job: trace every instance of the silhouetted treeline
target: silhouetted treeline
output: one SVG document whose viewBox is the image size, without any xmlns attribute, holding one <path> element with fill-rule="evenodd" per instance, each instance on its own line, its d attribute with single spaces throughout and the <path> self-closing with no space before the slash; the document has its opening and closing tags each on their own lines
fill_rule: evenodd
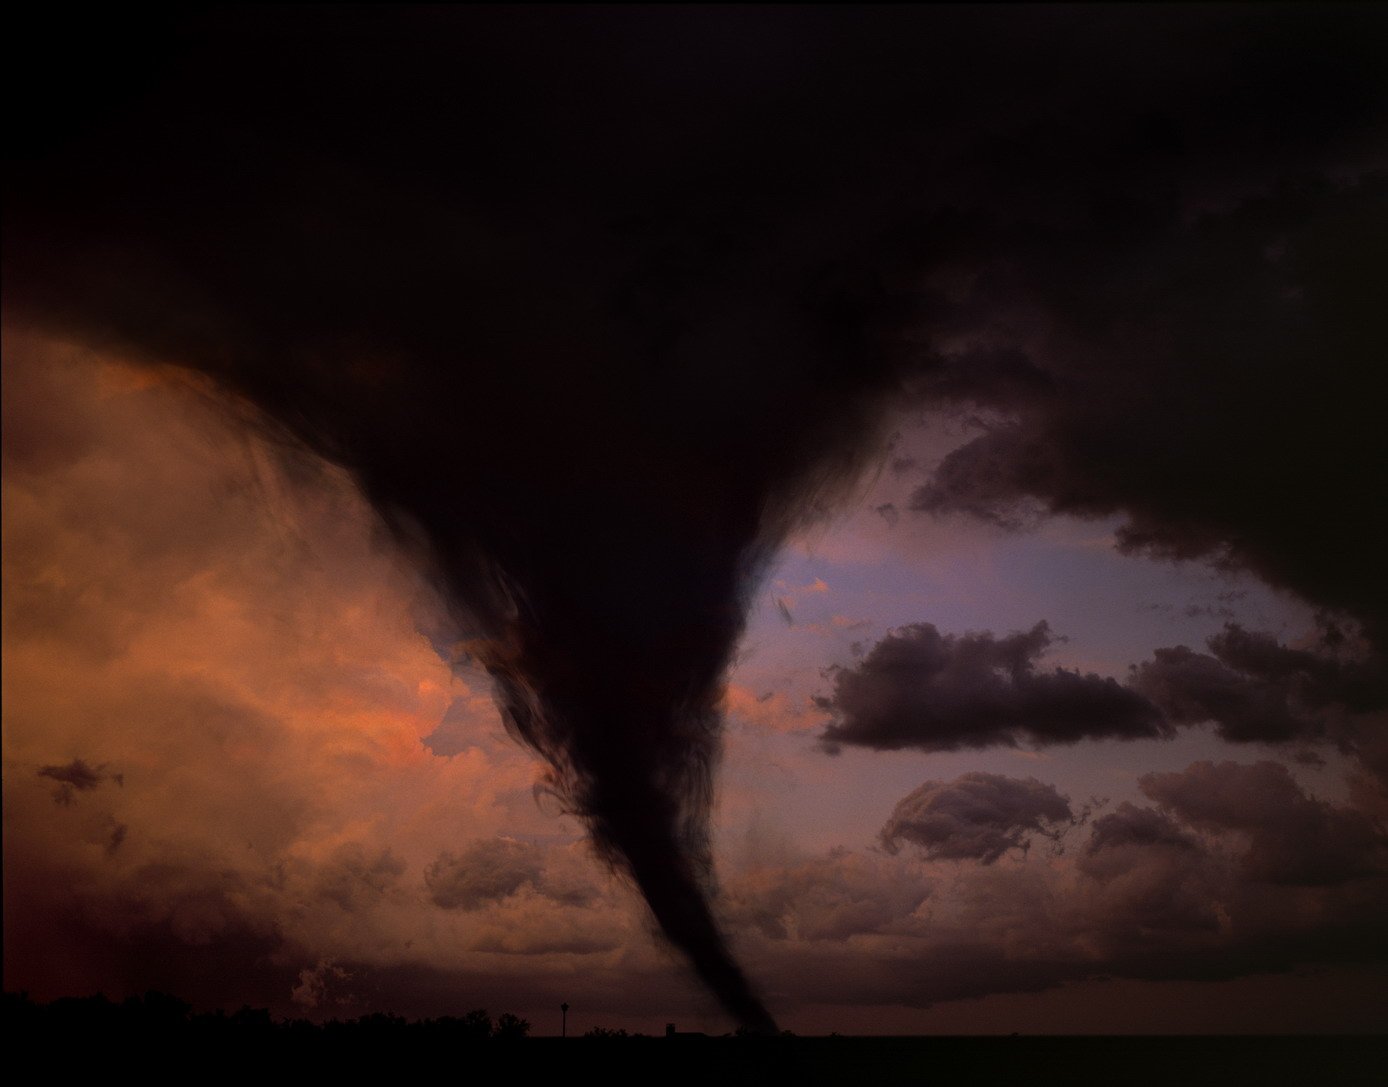
<svg viewBox="0 0 1388 1087">
<path fill-rule="evenodd" d="M 267 1040 L 273 1036 L 302 1042 L 315 1037 L 331 1043 L 399 1041 L 410 1045 L 429 1040 L 451 1043 L 510 1041 L 527 1037 L 531 1023 L 507 1011 L 494 1020 L 485 1009 L 474 1009 L 462 1015 L 419 1020 L 379 1012 L 343 1020 L 331 1019 L 318 1024 L 306 1019 L 276 1019 L 268 1009 L 245 1006 L 230 1014 L 224 1011 L 195 1013 L 191 1004 L 163 992 L 151 991 L 116 1002 L 101 994 L 82 998 L 64 997 L 47 1004 L 36 1003 L 25 993 L 5 993 L 4 1010 L 7 1031 L 89 1038 L 109 1034 L 125 1039 L 154 1036 L 170 1039 L 177 1036 L 195 1040 Z"/>
<path fill-rule="evenodd" d="M 277 1019 L 265 1008 L 199 1014 L 177 997 L 154 992 L 116 1002 L 99 995 L 38 1004 L 23 994 L 5 994 L 3 1026 L 8 1057 L 19 1066 L 61 1069 L 67 1079 L 119 1069 L 139 1076 L 140 1087 L 207 1077 L 278 1081 L 287 1077 L 398 1077 L 409 1070 L 444 1070 L 461 1084 L 595 1082 L 607 1087 L 629 1084 L 709 1087 L 887 1085 L 1074 1087 L 1210 1085 L 1380 1084 L 1388 1061 L 1388 1037 L 1061 1037 L 813 1037 L 738 1035 L 715 1037 L 684 1033 L 650 1036 L 596 1026 L 581 1037 L 527 1037 L 529 1023 L 509 1013 L 493 1018 L 485 1011 L 413 1021 L 386 1012 L 318 1023 L 302 1019 Z"/>
</svg>

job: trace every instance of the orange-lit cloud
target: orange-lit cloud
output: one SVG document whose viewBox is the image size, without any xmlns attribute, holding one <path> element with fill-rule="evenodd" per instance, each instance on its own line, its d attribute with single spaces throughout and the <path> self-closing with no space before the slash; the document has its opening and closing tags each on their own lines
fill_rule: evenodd
<svg viewBox="0 0 1388 1087">
<path fill-rule="evenodd" d="M 302 989 L 301 973 L 342 982 L 340 962 L 428 965 L 487 974 L 495 954 L 536 958 L 605 955 L 642 914 L 588 852 L 573 821 L 540 811 L 533 797 L 537 765 L 504 734 L 483 674 L 453 674 L 427 636 L 443 623 L 438 603 L 342 472 L 244 433 L 229 407 L 188 381 L 66 345 L 7 331 L 5 348 L 4 615 L 6 985 L 44 995 L 127 986 L 138 981 L 110 952 L 82 955 L 73 943 L 128 945 L 158 930 L 165 942 L 193 949 L 241 941 Z M 425 873 L 447 851 L 503 835 L 533 835 L 546 879 L 464 918 L 431 903 Z M 454 753 L 441 757 L 423 744 L 447 717 Z M 292 986 L 259 999 L 290 999 Z"/>
<path fill-rule="evenodd" d="M 724 698 L 724 713 L 760 728 L 789 733 L 807 732 L 823 726 L 828 721 L 828 715 L 806 699 L 796 702 L 786 690 L 775 690 L 758 693 L 740 683 L 729 683 Z"/>
</svg>

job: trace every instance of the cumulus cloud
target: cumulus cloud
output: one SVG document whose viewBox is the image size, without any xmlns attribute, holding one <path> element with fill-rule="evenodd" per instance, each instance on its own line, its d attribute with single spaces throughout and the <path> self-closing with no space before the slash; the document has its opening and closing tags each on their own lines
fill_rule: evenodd
<svg viewBox="0 0 1388 1087">
<path fill-rule="evenodd" d="M 898 803 L 879 835 L 886 850 L 895 853 L 903 842 L 918 846 L 929 859 L 976 860 L 987 866 L 1011 849 L 1027 850 L 1033 833 L 1055 838 L 1074 818 L 1067 798 L 1033 778 L 1019 779 L 975 771 L 950 782 L 926 782 Z"/>
<path fill-rule="evenodd" d="M 1330 626 L 1309 649 L 1285 645 L 1269 634 L 1231 623 L 1207 640 L 1208 654 L 1181 645 L 1156 649 L 1150 659 L 1133 666 L 1126 681 L 1058 669 L 1046 672 L 1036 664 L 1055 639 L 1044 621 L 1027 633 L 949 635 L 924 622 L 893 630 L 854 665 L 830 668 L 831 693 L 814 697 L 814 705 L 831 716 L 819 739 L 831 754 L 844 744 L 887 750 L 906 748 L 937 751 L 1004 746 L 1071 744 L 1086 739 L 1171 738 L 1179 728 L 1210 723 L 1219 737 L 1233 743 L 1331 743 L 1358 757 L 1366 772 L 1388 778 L 1378 739 L 1388 689 L 1380 652 Z"/>
<path fill-rule="evenodd" d="M 1153 809 L 1137 807 L 1124 801 L 1115 811 L 1095 819 L 1085 852 L 1086 856 L 1092 857 L 1103 852 L 1132 847 L 1143 848 L 1167 848 L 1179 851 L 1189 851 L 1199 848 L 1197 842 L 1188 832 L 1184 831 L 1169 817 Z"/>
<path fill-rule="evenodd" d="M 831 670 L 832 694 L 815 700 L 834 717 L 820 739 L 827 750 L 846 744 L 889 750 L 911 747 L 933 752 L 993 746 L 1072 744 L 1084 739 L 1165 737 L 1171 730 L 1149 700 L 1109 678 L 1058 669 L 1039 671 L 1037 662 L 1054 640 L 1045 621 L 1029 631 L 998 638 L 990 633 L 942 634 L 930 623 L 915 624 L 890 632 L 855 665 Z"/>
</svg>

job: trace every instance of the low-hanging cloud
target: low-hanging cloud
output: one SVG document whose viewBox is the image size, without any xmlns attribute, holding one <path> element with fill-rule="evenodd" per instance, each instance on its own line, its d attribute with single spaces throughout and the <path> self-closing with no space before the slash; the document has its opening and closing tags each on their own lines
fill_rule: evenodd
<svg viewBox="0 0 1388 1087">
<path fill-rule="evenodd" d="M 1179 851 L 1190 851 L 1200 848 L 1196 840 L 1169 817 L 1154 809 L 1138 807 L 1125 801 L 1112 812 L 1096 818 L 1084 854 L 1090 857 L 1108 850 L 1118 850 L 1126 847 L 1151 848 L 1167 848 Z"/>
<path fill-rule="evenodd" d="M 897 852 L 903 843 L 918 846 L 929 860 L 975 860 L 987 866 L 1012 849 L 1027 850 L 1033 834 L 1055 838 L 1075 819 L 1068 800 L 1055 789 L 1032 778 L 1020 779 L 975 771 L 950 782 L 926 782 L 898 803 L 880 833 L 880 842 L 890 852 Z"/>
<path fill-rule="evenodd" d="M 1181 772 L 1144 777 L 1141 787 L 1157 807 L 1124 802 L 1091 822 L 1069 865 L 1022 854 L 1016 864 L 989 863 L 988 843 L 969 850 L 970 826 L 951 819 L 942 824 L 941 840 L 954 837 L 971 855 L 954 860 L 912 848 L 886 859 L 849 853 L 755 872 L 730 888 L 741 916 L 756 917 L 759 904 L 776 918 L 758 923 L 755 961 L 775 961 L 807 1001 L 875 1004 L 883 992 L 914 1008 L 963 997 L 1036 991 L 1101 977 L 1158 980 L 1252 977 L 1314 964 L 1333 971 L 1339 963 L 1383 964 L 1388 956 L 1380 919 L 1388 897 L 1382 839 L 1365 836 L 1372 822 L 1356 809 L 1310 796 L 1281 766 L 1262 764 L 1193 764 Z M 1015 812 L 1061 811 L 1055 791 L 1043 783 L 999 777 L 978 790 L 976 825 L 1005 827 Z M 875 903 L 876 909 L 859 908 L 837 929 L 804 927 L 790 896 L 810 868 L 839 903 Z M 962 780 L 931 787 L 956 804 L 967 791 Z M 1331 854 L 1317 865 L 1312 855 L 1321 848 Z M 912 897 L 897 894 L 903 885 L 919 889 Z"/>
<path fill-rule="evenodd" d="M 1252 765 L 1229 762 L 1197 762 L 1181 772 L 1147 774 L 1139 780 L 1144 793 L 1190 826 L 1206 831 L 1236 831 L 1248 836 L 1248 846 L 1242 857 L 1243 871 L 1250 880 L 1289 885 L 1330 886 L 1388 872 L 1388 836 L 1366 813 L 1307 796 L 1282 764 L 1264 760 Z"/>
<path fill-rule="evenodd" d="M 1036 663 L 1054 640 L 1045 621 L 1029 631 L 998 638 L 990 633 L 942 634 L 930 623 L 915 624 L 890 632 L 856 664 L 831 670 L 832 693 L 815 701 L 835 718 L 820 736 L 826 750 L 845 744 L 888 750 L 907 748 L 940 751 L 996 746 L 1072 744 L 1088 738 L 1160 738 L 1172 731 L 1155 706 L 1140 694 L 1109 678 L 1058 669 L 1041 670 Z"/>
</svg>

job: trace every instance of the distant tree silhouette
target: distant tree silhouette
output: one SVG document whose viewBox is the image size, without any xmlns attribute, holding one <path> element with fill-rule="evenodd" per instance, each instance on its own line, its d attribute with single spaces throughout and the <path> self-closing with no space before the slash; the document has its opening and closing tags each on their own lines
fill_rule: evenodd
<svg viewBox="0 0 1388 1087">
<path fill-rule="evenodd" d="M 498 1019 L 493 1033 L 493 1037 L 506 1040 L 523 1038 L 528 1035 L 530 1028 L 529 1022 L 510 1013 L 504 1013 Z"/>
<path fill-rule="evenodd" d="M 482 1040 L 490 1038 L 493 1033 L 493 1022 L 485 1009 L 473 1009 L 465 1014 L 461 1020 L 461 1037 L 473 1040 Z"/>
<path fill-rule="evenodd" d="M 485 1009 L 473 1009 L 462 1016 L 412 1021 L 390 1012 L 376 1012 L 347 1020 L 331 1019 L 318 1025 L 305 1019 L 276 1020 L 268 1009 L 245 1006 L 229 1015 L 224 1011 L 194 1014 L 190 1004 L 169 994 L 151 990 L 142 996 L 130 996 L 117 1005 L 103 995 L 59 998 L 46 1005 L 33 1001 L 27 993 L 4 993 L 4 1022 L 8 1031 L 23 1031 L 32 1042 L 40 1037 L 64 1041 L 78 1036 L 87 1040 L 140 1038 L 149 1043 L 157 1040 L 239 1044 L 246 1043 L 304 1047 L 362 1043 L 372 1050 L 402 1042 L 429 1042 L 447 1046 L 527 1038 L 531 1023 L 509 1012 L 494 1021 Z"/>
</svg>

